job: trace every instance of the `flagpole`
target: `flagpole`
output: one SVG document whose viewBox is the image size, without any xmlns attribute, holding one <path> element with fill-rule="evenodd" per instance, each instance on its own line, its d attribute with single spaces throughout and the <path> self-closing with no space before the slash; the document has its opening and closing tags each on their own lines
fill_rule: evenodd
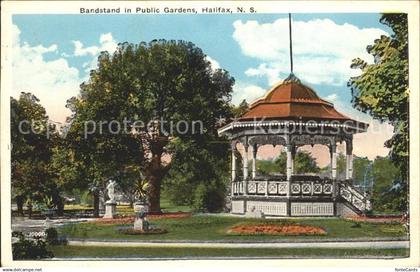
<svg viewBox="0 0 420 272">
<path fill-rule="evenodd" d="M 291 74 L 293 74 L 293 61 L 292 44 L 292 35 L 291 18 L 291 13 L 289 13 L 289 45 L 290 51 L 289 49 L 290 57 L 290 64 Z"/>
</svg>

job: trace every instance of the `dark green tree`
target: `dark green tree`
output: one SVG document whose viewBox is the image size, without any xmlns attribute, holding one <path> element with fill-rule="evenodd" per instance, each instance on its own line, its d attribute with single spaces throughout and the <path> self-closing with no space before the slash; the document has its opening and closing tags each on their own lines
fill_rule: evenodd
<svg viewBox="0 0 420 272">
<path fill-rule="evenodd" d="M 367 174 L 368 168 L 368 167 L 371 162 L 367 157 L 361 157 L 355 156 L 353 160 L 353 183 L 359 186 L 362 186 L 365 179 L 365 178 L 370 178 L 365 176 L 370 174 L 368 172 Z"/>
<path fill-rule="evenodd" d="M 294 170 L 296 174 L 315 173 L 319 173 L 320 169 L 317 165 L 316 161 L 309 152 L 305 151 L 298 151 L 295 156 L 294 163 Z M 277 167 L 279 173 L 284 174 L 286 174 L 286 171 L 287 157 L 285 152 L 282 152 L 279 157 L 275 160 L 275 163 Z"/>
<path fill-rule="evenodd" d="M 180 141 L 179 139 L 172 142 L 170 147 L 173 154 L 171 165 L 171 169 L 165 179 L 165 190 L 172 203 L 179 205 L 190 205 L 195 211 L 208 212 L 216 212 L 222 210 L 225 199 L 227 185 L 229 180 L 228 147 L 226 143 L 214 142 L 210 141 L 203 143 Z"/>
<path fill-rule="evenodd" d="M 404 211 L 406 207 L 402 206 L 398 206 L 398 198 L 395 197 L 396 189 L 398 189 L 394 187 L 395 181 L 399 179 L 399 170 L 388 157 L 376 157 L 373 162 L 372 169 L 373 183 L 374 181 L 373 191 L 371 192 L 373 205 L 376 211 L 387 212 L 399 212 Z"/>
<path fill-rule="evenodd" d="M 22 92 L 17 100 L 11 96 L 11 141 L 12 145 L 11 156 L 12 171 L 11 172 L 11 181 L 12 193 L 17 204 L 19 213 L 23 214 L 23 205 L 25 201 L 32 202 L 42 202 L 47 197 L 51 197 L 56 207 L 62 212 L 63 205 L 60 193 L 60 189 L 54 182 L 54 175 L 49 166 L 52 154 L 52 150 L 57 143 L 58 137 L 55 130 L 55 126 L 50 124 L 45 110 L 37 97 L 30 93 L 26 93 Z"/>
<path fill-rule="evenodd" d="M 244 115 L 249 109 L 249 105 L 245 99 L 237 106 L 233 105 L 231 110 L 234 117 L 238 118 Z"/>
<path fill-rule="evenodd" d="M 196 142 L 200 148 L 202 143 L 214 139 L 217 134 L 217 117 L 229 117 L 230 111 L 229 101 L 232 90 L 233 80 L 225 70 L 213 70 L 202 51 L 191 42 L 156 40 L 149 43 L 141 43 L 137 45 L 125 43 L 120 45 L 114 53 L 103 52 L 98 59 L 98 68 L 91 72 L 89 81 L 81 85 L 81 95 L 69 101 L 69 107 L 73 112 L 70 134 L 72 149 L 77 151 L 77 160 L 84 161 L 83 166 L 86 179 L 97 184 L 102 182 L 119 171 L 123 170 L 128 163 L 127 157 L 141 159 L 141 169 L 149 183 L 149 199 L 151 212 L 160 212 L 160 197 L 162 180 L 170 169 L 172 163 L 167 163 L 162 160 L 163 156 L 172 154 L 178 149 L 169 149 L 168 145 L 176 139 L 187 142 Z M 130 133 L 114 135 L 102 132 L 101 136 L 98 131 L 83 138 L 84 123 L 92 120 L 96 122 L 117 120 L 122 124 L 125 118 L 130 121 L 142 121 L 143 126 L 128 124 Z M 136 133 L 130 132 L 135 128 Z M 187 122 L 189 128 L 184 127 Z"/>
<path fill-rule="evenodd" d="M 359 58 L 354 59 L 351 66 L 352 68 L 361 70 L 361 75 L 350 79 L 347 85 L 351 88 L 353 106 L 360 111 L 368 113 L 374 118 L 384 122 L 388 122 L 394 126 L 394 134 L 391 139 L 385 142 L 385 146 L 391 149 L 389 156 L 400 171 L 400 194 L 399 196 L 400 206 L 406 205 L 408 198 L 408 178 L 409 144 L 409 91 L 408 78 L 409 74 L 408 67 L 408 37 L 407 14 L 390 14 L 381 15 L 380 22 L 390 27 L 394 31 L 391 36 L 382 36 L 374 41 L 374 44 L 367 47 L 367 52 L 374 57 L 374 63 L 370 64 Z"/>
</svg>

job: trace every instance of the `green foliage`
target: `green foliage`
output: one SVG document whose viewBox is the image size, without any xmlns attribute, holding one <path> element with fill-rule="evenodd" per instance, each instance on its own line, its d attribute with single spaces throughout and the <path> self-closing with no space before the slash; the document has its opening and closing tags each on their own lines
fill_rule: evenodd
<svg viewBox="0 0 420 272">
<path fill-rule="evenodd" d="M 37 237 L 33 240 L 28 239 L 20 232 L 13 232 L 11 236 L 18 238 L 19 240 L 12 244 L 12 254 L 14 260 L 34 260 L 39 259 L 50 258 L 54 257 L 53 253 L 47 249 L 47 243 L 39 237 Z"/>
<path fill-rule="evenodd" d="M 345 178 L 346 168 L 346 156 L 342 153 L 338 153 L 337 156 L 337 177 L 342 177 L 343 179 Z"/>
<path fill-rule="evenodd" d="M 256 164 L 257 172 L 258 174 L 263 175 L 268 175 L 281 172 L 282 170 L 283 169 L 279 169 L 277 164 L 274 161 L 270 160 L 257 160 Z M 241 168 L 239 168 L 240 170 L 241 170 Z"/>
<path fill-rule="evenodd" d="M 192 207 L 194 211 L 201 212 L 218 212 L 222 210 L 225 200 L 225 195 L 224 184 L 217 184 L 217 181 L 214 181 L 209 184 L 200 183 L 194 190 L 194 197 L 192 203 Z"/>
<path fill-rule="evenodd" d="M 139 165 L 149 183 L 149 201 L 153 212 L 160 212 L 159 202 L 161 182 L 170 168 L 170 164 L 163 162 L 162 157 L 173 152 L 167 146 L 172 140 L 205 142 L 217 135 L 216 119 L 230 114 L 229 102 L 234 81 L 226 71 L 220 69 L 213 71 L 202 50 L 191 43 L 183 41 L 154 40 L 149 43 L 132 44 L 126 43 L 120 44 L 114 53 L 104 52 L 98 57 L 98 67 L 91 72 L 89 81 L 81 84 L 81 94 L 76 98 L 69 99 L 68 107 L 73 111 L 72 123 L 68 136 L 70 149 L 74 151 L 74 159 L 79 179 L 100 188 L 110 176 L 121 180 L 124 172 L 133 165 Z M 82 134 L 84 121 L 91 120 L 96 122 L 116 120 L 123 124 L 124 119 L 131 121 L 141 121 L 145 126 L 136 126 L 136 133 L 112 135 L 105 130 L 103 134 L 93 133 L 85 140 Z M 190 124 L 199 119 L 203 125 L 203 134 L 193 134 L 191 129 L 186 135 L 170 129 L 171 124 L 176 124 L 180 121 L 185 121 Z M 128 129 L 133 128 L 129 122 Z M 154 124 L 151 128 L 148 124 Z"/>
<path fill-rule="evenodd" d="M 368 169 L 368 167 L 371 162 L 367 157 L 359 157 L 355 156 L 353 160 L 353 182 L 358 185 L 363 185 L 364 179 L 365 179 L 365 175 Z M 369 178 L 370 178 L 370 176 L 366 177 Z"/>
<path fill-rule="evenodd" d="M 232 110 L 231 108 L 232 113 L 235 118 L 238 118 L 244 115 L 249 109 L 249 105 L 245 99 L 237 106 L 232 105 Z"/>
<path fill-rule="evenodd" d="M 80 204 L 85 205 L 91 205 L 92 203 L 92 197 L 89 191 L 87 190 L 83 190 L 82 192 L 81 190 L 80 199 Z"/>
<path fill-rule="evenodd" d="M 177 205 L 191 205 L 197 211 L 207 211 L 211 212 L 220 211 L 224 204 L 224 199 L 226 192 L 228 180 L 228 151 L 227 144 L 219 143 L 212 143 L 182 142 L 178 140 L 172 144 L 173 154 L 171 169 L 164 181 L 164 185 L 165 191 L 171 202 Z"/>
<path fill-rule="evenodd" d="M 391 159 L 387 157 L 380 157 L 378 156 L 372 161 L 365 157 L 354 157 L 354 163 L 353 180 L 356 185 L 363 186 L 366 178 L 367 185 L 366 183 L 367 189 L 370 193 L 374 211 L 381 213 L 387 212 L 388 213 L 400 213 L 405 211 L 406 207 L 401 201 L 401 195 L 403 188 L 398 187 L 402 185 L 399 182 L 400 172 Z M 370 182 L 373 181 L 373 188 L 370 188 Z M 371 163 L 371 169 L 368 168 Z"/>
<path fill-rule="evenodd" d="M 67 240 L 64 238 L 59 237 L 58 233 L 56 229 L 52 227 L 49 228 L 45 230 L 46 236 L 46 243 L 49 245 L 65 245 L 67 244 Z"/>
<path fill-rule="evenodd" d="M 296 174 L 319 173 L 320 169 L 317 165 L 316 161 L 309 152 L 305 151 L 298 151 L 295 156 L 294 163 L 294 170 Z M 286 152 L 282 152 L 279 157 L 275 160 L 275 163 L 279 172 L 282 174 L 286 174 L 287 157 Z"/>
<path fill-rule="evenodd" d="M 48 199 L 48 203 L 44 203 L 51 207 L 58 206 L 62 206 L 59 185 L 54 182 L 54 172 L 50 165 L 52 155 L 54 147 L 58 144 L 59 138 L 54 126 L 49 124 L 47 115 L 38 98 L 29 93 L 22 93 L 17 100 L 11 97 L 11 136 L 12 148 L 11 152 L 12 170 L 12 175 L 11 182 L 13 195 L 20 200 L 18 202 L 20 206 L 26 198 L 34 201 L 41 202 Z"/>
<path fill-rule="evenodd" d="M 391 139 L 385 142 L 385 146 L 391 149 L 390 156 L 395 165 L 399 168 L 400 174 L 399 180 L 401 187 L 399 201 L 401 206 L 406 206 L 407 202 L 409 149 L 409 92 L 408 79 L 409 75 L 408 58 L 408 37 L 407 14 L 390 14 L 382 14 L 380 22 L 390 27 L 394 32 L 390 37 L 386 36 L 382 36 L 374 41 L 374 44 L 367 47 L 367 52 L 374 57 L 374 63 L 370 64 L 359 58 L 353 60 L 352 68 L 361 70 L 361 75 L 350 79 L 348 85 L 352 91 L 352 100 L 353 106 L 357 109 L 368 113 L 376 119 L 389 122 L 394 126 L 394 134 Z"/>
<path fill-rule="evenodd" d="M 372 196 L 372 201 L 376 211 L 387 212 L 403 212 L 407 209 L 403 200 L 402 202 L 400 194 L 404 192 L 404 188 L 398 187 L 399 181 L 400 174 L 399 170 L 392 161 L 388 158 L 380 157 L 376 157 L 373 163 L 372 170 L 372 174 L 374 178 L 375 185 L 373 189 Z"/>
<path fill-rule="evenodd" d="M 142 200 L 146 199 L 148 190 L 149 183 L 144 179 L 139 179 L 135 184 L 135 193 L 138 198 L 138 199 Z"/>
</svg>

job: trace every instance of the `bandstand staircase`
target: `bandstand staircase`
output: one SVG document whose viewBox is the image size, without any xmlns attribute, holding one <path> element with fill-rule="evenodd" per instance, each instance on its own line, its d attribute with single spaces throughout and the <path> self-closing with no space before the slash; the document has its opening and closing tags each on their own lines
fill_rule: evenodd
<svg viewBox="0 0 420 272">
<path fill-rule="evenodd" d="M 355 212 L 359 215 L 362 215 L 371 210 L 371 204 L 369 198 L 367 197 L 353 186 L 350 184 L 346 182 L 341 182 L 343 183 L 339 183 L 339 195 L 343 203 L 349 208 Z"/>
</svg>

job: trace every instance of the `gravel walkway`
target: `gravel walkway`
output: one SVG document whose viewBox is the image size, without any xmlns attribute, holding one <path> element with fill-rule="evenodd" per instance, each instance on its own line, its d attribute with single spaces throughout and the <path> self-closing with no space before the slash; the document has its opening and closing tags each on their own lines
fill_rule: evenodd
<svg viewBox="0 0 420 272">
<path fill-rule="evenodd" d="M 217 242 L 219 243 L 211 242 L 161 242 L 117 241 L 85 241 L 69 240 L 69 245 L 80 246 L 91 246 L 124 247 L 165 247 L 204 248 L 367 248 L 384 249 L 405 248 L 409 248 L 409 241 L 380 241 L 358 242 L 354 241 L 350 242 L 313 242 L 309 243 L 305 242 L 287 242 L 265 243 L 227 243 Z"/>
</svg>

